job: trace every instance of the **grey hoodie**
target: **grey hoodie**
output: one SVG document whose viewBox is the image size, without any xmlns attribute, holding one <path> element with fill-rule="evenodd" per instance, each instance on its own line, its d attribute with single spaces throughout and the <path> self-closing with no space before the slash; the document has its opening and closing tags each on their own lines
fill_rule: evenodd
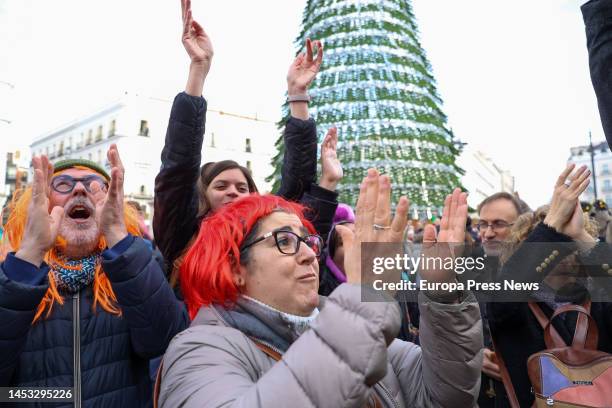
<svg viewBox="0 0 612 408">
<path fill-rule="evenodd" d="M 361 302 L 361 287 L 343 283 L 320 306 L 320 312 L 309 328 L 301 336 L 287 319 L 255 302 L 241 300 L 231 309 L 203 306 L 190 328 L 175 337 L 165 354 L 160 395 L 160 407 L 250 407 L 348 407 L 363 408 L 374 392 L 384 407 L 435 407 L 470 408 L 475 406 L 480 384 L 482 330 L 478 305 L 471 293 L 461 304 L 443 304 L 432 301 L 424 293 L 420 294 L 421 327 L 420 334 L 422 348 L 414 344 L 394 339 L 400 325 L 399 308 L 395 302 Z M 272 347 L 282 353 L 282 360 L 277 362 L 260 350 L 248 336 Z"/>
</svg>

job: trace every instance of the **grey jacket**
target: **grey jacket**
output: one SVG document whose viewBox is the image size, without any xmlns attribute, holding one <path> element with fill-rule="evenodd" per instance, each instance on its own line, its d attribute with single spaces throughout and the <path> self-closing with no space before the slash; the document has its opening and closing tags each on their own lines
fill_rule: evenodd
<svg viewBox="0 0 612 408">
<path fill-rule="evenodd" d="M 480 384 L 482 330 L 478 305 L 472 294 L 461 304 L 444 304 L 433 302 L 424 293 L 420 294 L 421 327 L 420 332 L 422 347 L 395 339 L 400 323 L 399 309 L 396 302 L 361 302 L 361 289 L 357 286 L 342 284 L 320 304 L 320 312 L 309 329 L 300 335 L 281 315 L 268 312 L 253 302 L 241 301 L 230 311 L 215 307 L 205 307 L 200 310 L 191 327 L 175 337 L 165 354 L 159 403 L 162 408 L 189 407 L 347 407 L 363 408 L 374 392 L 385 407 L 475 407 Z M 277 362 L 260 350 L 248 335 L 282 353 L 282 360 Z"/>
</svg>

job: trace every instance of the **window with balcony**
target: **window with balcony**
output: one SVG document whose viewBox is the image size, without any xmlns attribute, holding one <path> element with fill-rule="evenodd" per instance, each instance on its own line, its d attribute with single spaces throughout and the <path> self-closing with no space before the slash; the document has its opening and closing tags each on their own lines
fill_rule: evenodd
<svg viewBox="0 0 612 408">
<path fill-rule="evenodd" d="M 93 133 L 92 129 L 89 129 L 87 133 L 87 136 L 86 145 L 88 145 L 92 144 L 93 140 Z"/>
<path fill-rule="evenodd" d="M 113 136 L 115 136 L 116 130 L 116 121 L 114 118 L 110 123 L 108 135 L 109 138 Z"/>
<path fill-rule="evenodd" d="M 99 125 L 97 129 L 97 131 L 95 141 L 98 142 L 102 140 L 103 136 L 103 126 L 101 125 Z"/>
<path fill-rule="evenodd" d="M 141 120 L 140 122 L 140 126 L 139 135 L 142 136 L 148 137 L 149 135 L 149 131 L 148 122 L 145 120 Z"/>
</svg>

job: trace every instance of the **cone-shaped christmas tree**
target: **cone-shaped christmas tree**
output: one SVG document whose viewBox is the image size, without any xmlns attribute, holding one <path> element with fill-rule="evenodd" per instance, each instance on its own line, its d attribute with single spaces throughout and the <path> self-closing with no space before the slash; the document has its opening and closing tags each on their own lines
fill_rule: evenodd
<svg viewBox="0 0 612 408">
<path fill-rule="evenodd" d="M 354 205 L 359 192 L 359 185 L 368 168 L 375 167 L 390 176 L 393 184 L 393 201 L 397 202 L 401 195 L 407 195 L 411 200 L 413 212 L 416 208 L 423 216 L 428 209 L 441 208 L 446 194 L 459 184 L 459 175 L 464 172 L 454 163 L 459 152 L 451 131 L 446 127 L 446 117 L 439 106 L 443 103 L 437 94 L 431 67 L 419 42 L 417 26 L 409 0 L 308 0 L 304 13 L 301 33 L 295 43 L 301 46 L 307 38 L 322 40 L 325 49 L 323 65 L 309 92 L 313 99 L 310 105 L 311 113 L 317 122 L 320 141 L 331 126 L 337 126 L 340 141 L 338 155 L 344 166 L 344 178 L 338 188 L 340 194 L 339 201 Z M 277 183 L 283 151 L 282 138 L 276 143 L 280 153 L 274 158 L 275 172 L 271 177 Z M 279 123 L 284 126 L 285 118 Z"/>
</svg>

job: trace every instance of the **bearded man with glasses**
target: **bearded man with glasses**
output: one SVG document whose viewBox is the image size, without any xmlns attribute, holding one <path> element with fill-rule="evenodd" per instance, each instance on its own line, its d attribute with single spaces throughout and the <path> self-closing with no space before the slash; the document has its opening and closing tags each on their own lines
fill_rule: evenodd
<svg viewBox="0 0 612 408">
<path fill-rule="evenodd" d="M 152 384 L 149 374 L 149 360 L 163 353 L 173 336 L 188 326 L 188 319 L 184 305 L 177 300 L 151 250 L 141 237 L 135 211 L 124 203 L 123 187 L 124 171 L 116 146 L 112 144 L 107 155 L 111 168 L 110 177 L 102 166 L 88 160 L 69 160 L 60 162 L 54 167 L 45 156 L 33 158 L 34 180 L 31 186 L 17 196 L 9 208 L 10 213 L 2 246 L 9 252 L 0 267 L 0 387 L 25 387 L 68 388 L 58 406 L 63 407 L 145 407 L 151 404 Z"/>
<path fill-rule="evenodd" d="M 478 207 L 478 213 L 480 220 L 478 224 L 479 233 L 482 241 L 483 248 L 487 256 L 491 256 L 498 257 L 501 252 L 503 243 L 508 238 L 511 227 L 521 213 L 521 207 L 516 197 L 509 193 L 501 192 L 492 195 L 483 200 Z"/>
<path fill-rule="evenodd" d="M 474 256 L 484 256 L 485 271 L 481 276 L 489 276 L 482 281 L 495 278 L 499 269 L 499 257 L 502 252 L 505 241 L 509 238 L 512 227 L 519 216 L 523 212 L 521 202 L 512 194 L 505 192 L 498 192 L 484 199 L 477 208 L 479 219 L 477 226 L 483 247 L 476 250 Z M 482 369 L 481 390 L 478 401 L 478 405 L 482 408 L 498 406 L 495 400 L 499 401 L 505 399 L 505 391 L 502 384 L 500 371 L 493 348 L 488 323 L 485 306 L 481 303 L 484 341 L 484 356 Z"/>
</svg>

